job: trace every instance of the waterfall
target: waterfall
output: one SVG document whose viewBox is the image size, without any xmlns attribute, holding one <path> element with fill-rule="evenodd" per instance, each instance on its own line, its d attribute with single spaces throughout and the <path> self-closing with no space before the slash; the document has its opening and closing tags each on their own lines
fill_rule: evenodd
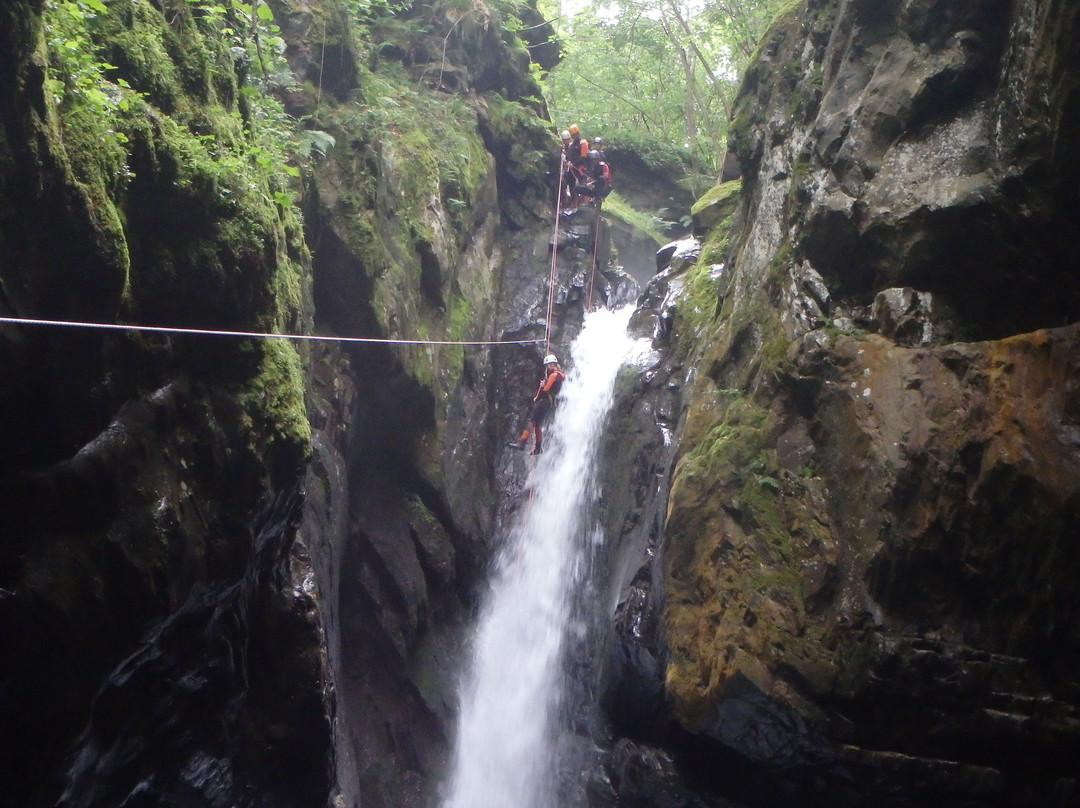
<svg viewBox="0 0 1080 808">
<path fill-rule="evenodd" d="M 593 467 L 598 441 L 611 404 L 615 377 L 635 345 L 626 332 L 631 306 L 614 312 L 602 309 L 587 315 L 583 329 L 571 348 L 572 361 L 553 417 L 545 430 L 544 451 L 534 468 L 515 521 L 496 564 L 491 589 L 480 613 L 470 667 L 460 689 L 460 714 L 446 808 L 553 808 L 560 748 L 567 732 L 558 719 L 563 687 L 563 658 L 575 592 L 584 584 L 590 544 L 597 539 L 589 513 L 598 496 Z"/>
</svg>

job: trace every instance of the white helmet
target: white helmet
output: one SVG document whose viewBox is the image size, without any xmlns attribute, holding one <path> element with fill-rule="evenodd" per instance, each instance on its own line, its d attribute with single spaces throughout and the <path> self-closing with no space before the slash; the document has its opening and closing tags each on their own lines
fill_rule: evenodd
<svg viewBox="0 0 1080 808">
<path fill-rule="evenodd" d="M 569 140 L 570 138 L 570 134 L 568 130 L 563 130 L 561 133 L 561 139 L 565 140 Z"/>
<path fill-rule="evenodd" d="M 557 357 L 553 354 L 549 354 L 544 358 L 543 362 L 545 365 L 554 363 L 558 363 Z"/>
</svg>

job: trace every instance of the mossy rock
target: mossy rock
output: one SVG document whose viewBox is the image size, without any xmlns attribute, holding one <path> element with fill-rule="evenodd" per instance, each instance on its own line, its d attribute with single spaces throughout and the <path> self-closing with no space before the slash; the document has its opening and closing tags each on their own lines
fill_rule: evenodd
<svg viewBox="0 0 1080 808">
<path fill-rule="evenodd" d="M 691 209 L 695 233 L 702 234 L 709 233 L 715 228 L 723 223 L 729 224 L 738 203 L 741 186 L 740 179 L 718 184 L 694 203 Z"/>
</svg>

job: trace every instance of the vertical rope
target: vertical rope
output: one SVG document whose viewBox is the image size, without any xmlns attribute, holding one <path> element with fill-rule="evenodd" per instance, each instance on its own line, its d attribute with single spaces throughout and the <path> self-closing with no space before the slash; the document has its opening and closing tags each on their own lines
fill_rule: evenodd
<svg viewBox="0 0 1080 808">
<path fill-rule="evenodd" d="M 597 264 L 598 245 L 600 232 L 601 212 L 601 200 L 594 198 L 594 205 L 596 210 L 596 214 L 593 231 L 594 241 L 592 256 L 592 263 L 588 295 L 587 310 L 592 312 L 593 308 L 593 294 Z"/>
<path fill-rule="evenodd" d="M 545 324 L 545 354 L 550 353 L 551 330 L 553 315 L 553 304 L 557 274 L 558 241 L 561 218 L 563 194 L 566 169 L 566 155 L 564 149 L 560 161 L 560 170 L 555 218 L 553 229 L 551 257 L 549 276 L 549 290 L 547 312 Z"/>
</svg>

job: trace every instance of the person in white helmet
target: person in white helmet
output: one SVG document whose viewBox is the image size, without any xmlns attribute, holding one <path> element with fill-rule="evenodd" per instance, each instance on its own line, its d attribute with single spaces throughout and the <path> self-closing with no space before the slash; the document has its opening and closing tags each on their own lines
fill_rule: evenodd
<svg viewBox="0 0 1080 808">
<path fill-rule="evenodd" d="M 529 436 L 535 432 L 535 442 L 531 454 L 538 455 L 542 453 L 542 424 L 549 414 L 565 377 L 555 354 L 549 354 L 544 358 L 545 374 L 534 397 L 532 409 L 526 426 L 518 440 L 508 444 L 511 448 L 522 450 L 526 448 Z"/>
<path fill-rule="evenodd" d="M 579 174 L 573 163 L 574 157 L 579 148 L 579 144 L 573 137 L 570 130 L 563 130 L 561 134 L 562 144 L 563 184 L 565 189 L 563 202 L 567 203 L 564 214 L 577 207 L 577 194 L 576 190 L 578 182 Z"/>
</svg>

